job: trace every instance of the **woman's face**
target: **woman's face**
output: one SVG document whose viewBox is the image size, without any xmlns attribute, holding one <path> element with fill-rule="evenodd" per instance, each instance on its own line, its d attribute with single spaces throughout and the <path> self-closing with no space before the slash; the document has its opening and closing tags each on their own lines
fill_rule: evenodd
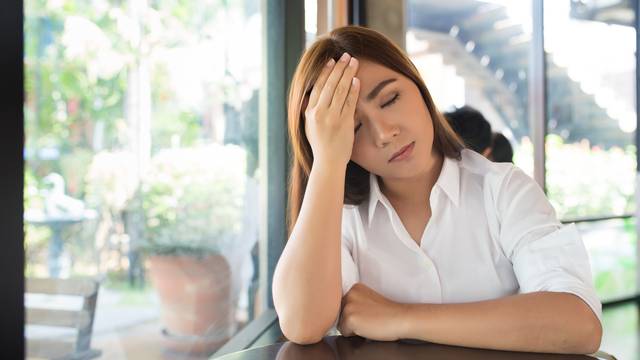
<svg viewBox="0 0 640 360">
<path fill-rule="evenodd" d="M 370 172 L 387 179 L 398 178 L 408 178 L 426 171 L 432 158 L 432 147 L 434 134 L 431 116 L 417 86 L 408 78 L 381 65 L 368 61 L 358 59 L 360 63 L 356 76 L 360 80 L 361 86 L 355 116 L 355 137 L 351 160 Z M 406 146 L 410 148 L 402 155 L 394 159 L 391 158 Z"/>
</svg>

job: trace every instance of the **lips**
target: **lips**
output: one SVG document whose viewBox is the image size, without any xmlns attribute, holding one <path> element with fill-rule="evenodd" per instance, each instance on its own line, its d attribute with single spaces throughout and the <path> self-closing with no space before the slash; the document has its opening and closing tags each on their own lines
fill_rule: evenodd
<svg viewBox="0 0 640 360">
<path fill-rule="evenodd" d="M 387 161 L 390 162 L 391 162 L 398 158 L 399 158 L 405 155 L 405 153 L 410 153 L 413 147 L 415 142 L 411 142 L 410 144 L 406 145 L 400 149 L 400 150 L 393 154 L 393 156 Z"/>
</svg>

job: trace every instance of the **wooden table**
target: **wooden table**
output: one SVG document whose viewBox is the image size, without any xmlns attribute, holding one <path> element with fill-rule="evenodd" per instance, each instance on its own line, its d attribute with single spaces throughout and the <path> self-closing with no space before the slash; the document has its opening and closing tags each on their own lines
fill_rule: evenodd
<svg viewBox="0 0 640 360">
<path fill-rule="evenodd" d="M 522 360 L 583 360 L 606 359 L 605 357 L 596 357 L 585 355 L 570 355 L 530 353 L 488 350 L 450 346 L 414 341 L 380 342 L 357 337 L 327 336 L 320 342 L 316 344 L 303 346 L 288 342 L 279 343 L 238 352 L 215 358 L 221 360 L 315 360 L 352 360 L 437 359 L 451 360 L 460 359 L 472 360 L 479 359 L 488 359 L 503 360 L 507 359 Z"/>
</svg>

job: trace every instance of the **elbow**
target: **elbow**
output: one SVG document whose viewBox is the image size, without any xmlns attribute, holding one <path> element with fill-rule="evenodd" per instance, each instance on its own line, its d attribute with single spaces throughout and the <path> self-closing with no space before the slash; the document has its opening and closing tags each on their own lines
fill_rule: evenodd
<svg viewBox="0 0 640 360">
<path fill-rule="evenodd" d="M 281 308 L 282 311 L 275 310 L 278 314 L 278 319 L 281 330 L 286 339 L 294 343 L 302 345 L 314 344 L 320 342 L 332 326 L 334 321 L 337 317 L 337 312 L 329 311 L 320 311 L 312 313 L 306 313 L 303 311 L 294 311 L 286 310 Z M 324 309 L 327 310 L 334 310 L 332 309 Z"/>
<path fill-rule="evenodd" d="M 574 336 L 570 346 L 569 346 L 562 352 L 573 354 L 595 354 L 600 348 L 603 330 L 600 322 L 594 315 L 594 319 L 580 323 L 579 327 L 574 330 Z"/>
<path fill-rule="evenodd" d="M 603 333 L 602 325 L 600 320 L 594 311 L 590 308 L 586 302 L 582 301 L 578 301 L 579 306 L 576 307 L 576 312 L 568 319 L 568 323 L 573 325 L 570 331 L 572 335 L 571 345 L 567 347 L 568 353 L 577 354 L 593 354 L 599 351 Z M 577 295 L 574 299 L 578 299 Z"/>
<path fill-rule="evenodd" d="M 322 340 L 327 331 L 325 330 L 323 326 L 314 326 L 312 322 L 308 322 L 303 319 L 295 319 L 292 321 L 285 319 L 279 317 L 279 322 L 282 333 L 287 340 L 300 345 L 306 345 L 318 343 Z"/>
<path fill-rule="evenodd" d="M 334 321 L 337 317 L 340 309 L 340 290 L 338 290 L 338 296 L 333 299 L 326 299 L 318 297 L 314 298 L 308 294 L 302 294 L 298 292 L 288 293 L 282 293 L 274 274 L 273 295 L 274 305 L 278 318 L 280 329 L 287 340 L 297 344 L 303 345 L 312 344 L 320 342 L 328 331 L 332 326 Z"/>
<path fill-rule="evenodd" d="M 280 329 L 287 340 L 297 344 L 303 345 L 314 344 L 320 342 L 332 326 L 339 313 L 340 305 L 340 298 L 335 302 L 327 302 L 321 303 L 297 300 L 292 302 L 290 297 L 283 296 L 281 297 L 275 295 L 279 294 L 274 289 L 274 305 L 278 318 Z M 310 312 L 309 309 L 315 309 Z"/>
<path fill-rule="evenodd" d="M 301 345 L 308 345 L 317 343 L 321 341 L 324 335 L 318 333 L 314 334 L 310 332 L 304 333 L 306 332 L 295 332 L 291 333 L 287 332 L 283 329 L 283 333 L 286 339 L 296 344 Z"/>
<path fill-rule="evenodd" d="M 600 321 L 596 319 L 589 328 L 588 333 L 583 337 L 585 338 L 584 345 L 584 351 L 583 353 L 587 354 L 591 354 L 596 353 L 599 349 L 601 345 L 602 335 L 603 330 Z"/>
</svg>

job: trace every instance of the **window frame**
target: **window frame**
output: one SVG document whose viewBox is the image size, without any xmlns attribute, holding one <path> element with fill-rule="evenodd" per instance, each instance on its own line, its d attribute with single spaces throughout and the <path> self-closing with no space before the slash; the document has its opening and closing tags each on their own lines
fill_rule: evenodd
<svg viewBox="0 0 640 360">
<path fill-rule="evenodd" d="M 263 27 L 263 78 L 260 97 L 259 162 L 262 175 L 261 190 L 261 202 L 259 268 L 259 287 L 262 298 L 262 313 L 236 334 L 214 354 L 212 358 L 257 346 L 270 344 L 284 339 L 278 323 L 277 315 L 274 308 L 271 286 L 277 262 L 284 248 L 287 238 L 286 220 L 288 171 L 291 151 L 287 133 L 287 98 L 288 88 L 299 59 L 305 48 L 304 2 L 293 0 L 262 1 Z"/>
<path fill-rule="evenodd" d="M 4 50 L 1 69 L 3 81 L 0 86 L 3 95 L 0 99 L 0 114 L 5 121 L 0 136 L 0 157 L 5 168 L 5 173 L 0 179 L 0 196 L 4 201 L 0 217 L 0 222 L 5 240 L 0 255 L 0 271 L 2 275 L 0 284 L 5 291 L 1 301 L 3 310 L 0 316 L 1 332 L 4 343 L 12 345 L 7 350 L 9 358 L 23 359 L 25 354 L 24 325 L 25 321 L 24 298 L 24 241 L 23 220 L 24 162 L 23 158 L 24 144 L 24 115 L 23 111 L 24 95 L 24 78 L 23 59 L 24 53 L 23 0 L 16 0 L 0 4 L 0 44 Z"/>
</svg>

